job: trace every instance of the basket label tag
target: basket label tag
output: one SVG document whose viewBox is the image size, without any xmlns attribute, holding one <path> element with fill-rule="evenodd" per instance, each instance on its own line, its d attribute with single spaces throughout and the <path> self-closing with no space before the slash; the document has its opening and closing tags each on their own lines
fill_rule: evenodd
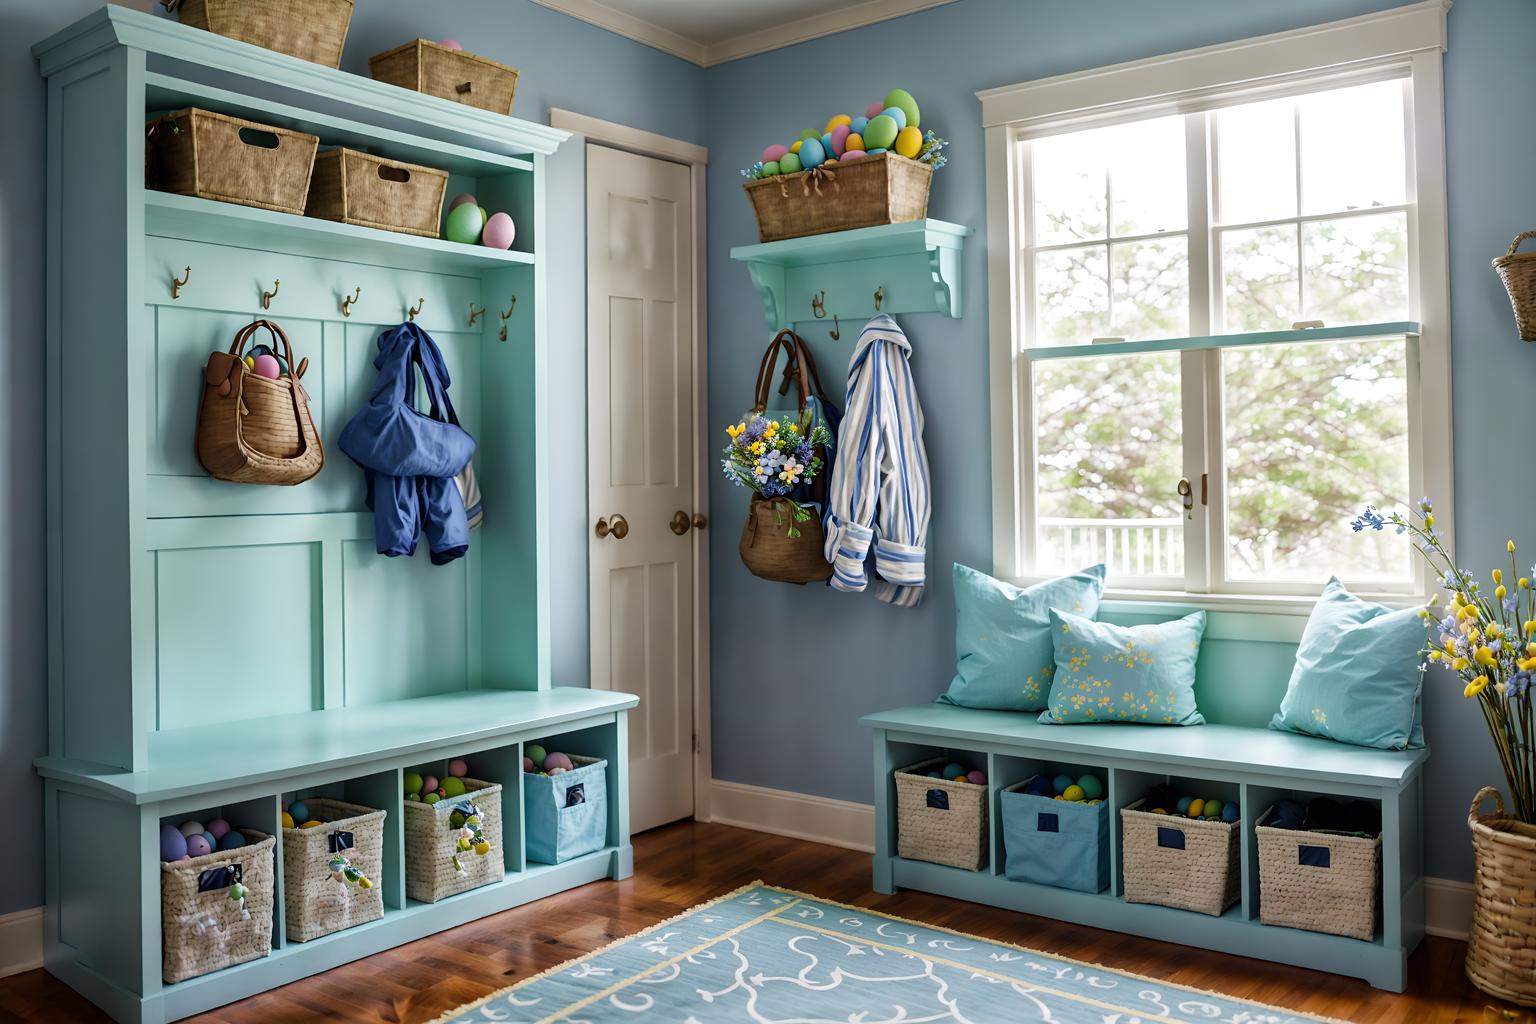
<svg viewBox="0 0 1536 1024">
<path fill-rule="evenodd" d="M 564 806 L 567 808 L 585 803 L 584 784 L 576 784 L 567 789 L 565 796 L 565 801 Z"/>
<path fill-rule="evenodd" d="M 927 790 L 926 797 L 926 804 L 928 808 L 946 811 L 950 810 L 948 793 L 944 790 L 935 788 Z"/>
<path fill-rule="evenodd" d="M 1037 816 L 1037 831 L 1042 832 L 1059 832 L 1059 827 L 1058 814 L 1054 812 L 1039 812 Z"/>
<path fill-rule="evenodd" d="M 354 845 L 353 833 L 345 831 L 334 831 L 328 835 L 328 849 L 330 853 L 335 854 L 352 849 Z"/>
<path fill-rule="evenodd" d="M 1326 868 L 1331 868 L 1331 849 L 1323 846 L 1312 846 L 1303 844 L 1298 846 L 1298 865 Z"/>
<path fill-rule="evenodd" d="M 239 862 L 205 870 L 199 875 L 198 888 L 199 893 L 226 889 L 236 883 L 241 882 L 243 877 L 243 867 Z"/>
<path fill-rule="evenodd" d="M 1158 825 L 1157 832 L 1158 847 L 1180 850 L 1185 850 L 1185 835 L 1180 829 Z"/>
</svg>

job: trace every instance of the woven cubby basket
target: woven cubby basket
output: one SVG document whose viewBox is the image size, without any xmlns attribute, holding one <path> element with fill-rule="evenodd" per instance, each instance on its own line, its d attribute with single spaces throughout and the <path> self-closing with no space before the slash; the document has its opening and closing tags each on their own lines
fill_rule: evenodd
<svg viewBox="0 0 1536 1024">
<path fill-rule="evenodd" d="M 1480 789 L 1469 810 L 1468 824 L 1472 834 L 1475 868 L 1473 914 L 1465 963 L 1468 977 L 1481 991 L 1523 1006 L 1536 1006 L 1536 827 L 1506 814 L 1501 795 L 1492 786 Z M 1494 814 L 1486 816 L 1480 814 L 1481 803 L 1490 795 L 1494 801 Z"/>
<path fill-rule="evenodd" d="M 444 171 L 375 156 L 355 150 L 340 148 L 320 153 L 315 160 L 305 212 L 307 216 L 435 238 L 439 236 L 439 218 L 449 175 Z"/>
<path fill-rule="evenodd" d="M 1239 823 L 1200 820 L 1140 810 L 1145 801 L 1138 801 L 1121 809 L 1124 895 L 1127 902 L 1154 904 L 1219 916 L 1240 899 Z M 1172 834 L 1159 835 L 1162 828 L 1183 837 L 1177 840 Z"/>
<path fill-rule="evenodd" d="M 300 943 L 383 917 L 382 863 L 385 811 L 325 798 L 311 798 L 304 801 L 312 817 L 326 817 L 334 819 L 316 828 L 283 828 L 283 894 L 286 938 Z M 328 863 L 335 854 L 344 857 L 371 882 L 369 888 L 335 880 Z"/>
<path fill-rule="evenodd" d="M 763 242 L 885 224 L 915 221 L 926 218 L 933 167 L 889 152 L 834 166 L 746 182 L 743 186 L 751 202 Z"/>
<path fill-rule="evenodd" d="M 274 856 L 275 838 L 254 830 L 241 829 L 249 844 L 243 847 L 161 865 L 162 978 L 170 984 L 269 955 L 272 947 L 275 881 Z M 249 890 L 243 905 L 230 898 L 230 882 L 239 881 Z"/>
<path fill-rule="evenodd" d="M 146 123 L 146 186 L 157 190 L 296 214 L 303 214 L 319 137 L 197 108 L 187 108 Z"/>
<path fill-rule="evenodd" d="M 519 70 L 478 55 L 445 47 L 426 39 L 417 39 L 369 59 L 370 74 L 376 80 L 426 94 L 458 102 L 504 115 L 511 115 L 519 76 Z"/>
<path fill-rule="evenodd" d="M 410 899 L 430 903 L 502 879 L 504 873 L 501 785 L 465 778 L 465 795 L 430 804 L 408 800 L 404 802 L 406 893 Z M 463 871 L 454 868 L 453 859 L 456 852 L 457 832 L 451 828 L 450 817 L 453 810 L 471 804 L 479 808 L 481 820 L 481 830 L 491 844 L 491 851 L 484 856 L 471 852 L 458 855 Z"/>
<path fill-rule="evenodd" d="M 986 866 L 988 786 L 930 778 L 926 772 L 941 769 L 949 762 L 943 758 L 933 758 L 899 769 L 894 774 L 897 797 L 898 855 L 904 859 L 921 860 L 976 871 Z"/>
<path fill-rule="evenodd" d="M 1379 914 L 1381 839 L 1272 827 L 1265 824 L 1273 813 L 1271 808 L 1256 825 L 1260 888 L 1260 922 L 1334 934 L 1370 941 L 1374 938 Z M 1326 857 L 1327 865 L 1302 863 L 1306 859 L 1318 860 Z"/>
<path fill-rule="evenodd" d="M 1536 237 L 1536 231 L 1524 231 L 1515 237 L 1505 255 L 1491 261 L 1504 286 L 1512 305 L 1519 337 L 1525 341 L 1536 341 L 1536 252 L 1518 252 L 1519 247 L 1525 240 Z"/>
<path fill-rule="evenodd" d="M 167 11 L 175 11 L 181 23 L 334 68 L 339 68 L 343 46 L 353 9 L 353 0 L 160 0 Z"/>
</svg>

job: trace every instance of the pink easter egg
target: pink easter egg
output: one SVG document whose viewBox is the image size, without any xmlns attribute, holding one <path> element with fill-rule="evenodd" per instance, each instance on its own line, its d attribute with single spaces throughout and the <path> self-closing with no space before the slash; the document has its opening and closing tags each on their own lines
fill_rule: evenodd
<svg viewBox="0 0 1536 1024">
<path fill-rule="evenodd" d="M 883 113 L 885 106 L 882 101 L 875 101 L 869 105 L 866 111 L 866 117 L 872 119 Z"/>
<path fill-rule="evenodd" d="M 854 162 L 866 158 L 868 154 L 862 150 L 848 150 L 840 158 L 840 162 Z"/>
<path fill-rule="evenodd" d="M 221 839 L 231 831 L 231 827 L 227 821 L 221 818 L 215 818 L 207 824 L 206 830 L 217 839 Z"/>
<path fill-rule="evenodd" d="M 789 152 L 789 148 L 781 144 L 775 144 L 767 147 L 762 154 L 762 161 L 765 163 L 778 161 Z"/>
<path fill-rule="evenodd" d="M 985 774 L 979 770 L 973 770 L 968 773 L 966 777 L 969 782 L 980 785 L 985 784 L 987 780 Z"/>
<path fill-rule="evenodd" d="M 468 193 L 461 193 L 453 198 L 448 205 L 447 211 L 450 212 L 460 205 L 467 203 L 474 205 L 478 205 L 474 196 Z"/>
<path fill-rule="evenodd" d="M 212 849 L 205 836 L 201 834 L 191 836 L 187 837 L 187 845 L 188 855 L 195 858 L 212 852 Z"/>
<path fill-rule="evenodd" d="M 436 791 L 439 787 L 439 780 L 434 776 L 430 775 L 426 775 L 423 780 L 422 793 L 431 793 Z"/>
<path fill-rule="evenodd" d="M 488 219 L 482 232 L 481 240 L 482 244 L 488 247 L 505 250 L 510 248 L 515 238 L 516 232 L 515 224 L 510 216 L 504 212 L 497 212 Z"/>
<path fill-rule="evenodd" d="M 547 775 L 554 776 L 565 773 L 567 769 L 560 767 L 556 767 L 548 771 Z"/>
<path fill-rule="evenodd" d="M 535 771 L 534 763 L 530 757 L 524 756 L 523 759 L 523 771 L 526 773 L 531 773 Z"/>
<path fill-rule="evenodd" d="M 544 770 L 552 773 L 557 768 L 565 770 L 569 770 L 573 767 L 573 763 L 566 754 L 558 752 L 549 752 L 543 763 Z"/>
<path fill-rule="evenodd" d="M 253 370 L 258 375 L 270 379 L 275 379 L 279 377 L 280 371 L 276 358 L 267 354 L 262 354 L 254 358 Z"/>
<path fill-rule="evenodd" d="M 840 158 L 845 151 L 847 138 L 851 131 L 849 124 L 838 124 L 831 130 L 831 138 L 834 154 Z"/>
<path fill-rule="evenodd" d="M 457 51 L 462 51 L 464 47 L 458 42 L 451 39 L 443 39 L 437 41 L 438 45 L 446 49 Z"/>
<path fill-rule="evenodd" d="M 184 837 L 190 837 L 201 833 L 205 830 L 205 826 L 201 823 L 194 820 L 189 820 L 182 823 L 179 828 Z"/>
<path fill-rule="evenodd" d="M 455 759 L 449 762 L 448 771 L 450 776 L 460 778 L 464 778 L 467 773 L 467 763 L 462 759 Z"/>
</svg>

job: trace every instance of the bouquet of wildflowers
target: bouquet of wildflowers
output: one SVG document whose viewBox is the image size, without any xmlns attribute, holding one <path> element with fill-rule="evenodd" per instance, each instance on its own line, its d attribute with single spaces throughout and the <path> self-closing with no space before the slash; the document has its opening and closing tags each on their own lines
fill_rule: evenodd
<svg viewBox="0 0 1536 1024">
<path fill-rule="evenodd" d="M 824 425 L 810 426 L 809 416 L 798 418 L 788 415 L 776 420 L 761 413 L 751 413 L 741 421 L 726 428 L 730 441 L 724 450 L 721 464 L 726 476 L 739 486 L 748 487 L 764 499 L 783 501 L 790 510 L 788 537 L 801 536 L 797 524 L 811 519 L 811 512 L 788 496 L 795 488 L 814 479 L 824 465 L 815 450 L 831 442 L 830 433 Z"/>
<path fill-rule="evenodd" d="M 1478 701 L 1494 741 L 1519 820 L 1536 824 L 1536 721 L 1533 717 L 1531 688 L 1536 676 L 1536 593 L 1530 576 L 1521 576 L 1516 566 L 1514 540 L 1506 542 L 1511 564 L 1508 577 L 1497 567 L 1490 572 L 1491 593 L 1470 572 L 1455 565 L 1435 528 L 1435 516 L 1429 499 L 1424 497 L 1408 516 L 1395 512 L 1385 515 L 1370 506 L 1351 525 L 1356 532 L 1393 526 L 1398 534 L 1409 534 L 1432 569 L 1439 575 L 1439 585 L 1449 596 L 1449 606 L 1439 618 L 1427 608 L 1420 612 L 1430 633 L 1424 652 L 1428 661 L 1446 666 L 1464 682 L 1464 697 Z"/>
</svg>

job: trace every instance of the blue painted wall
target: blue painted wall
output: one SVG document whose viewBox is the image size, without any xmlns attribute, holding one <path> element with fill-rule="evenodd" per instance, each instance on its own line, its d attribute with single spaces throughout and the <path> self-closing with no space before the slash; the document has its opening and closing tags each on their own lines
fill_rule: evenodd
<svg viewBox="0 0 1536 1024">
<path fill-rule="evenodd" d="M 5 3 L 0 14 L 0 93 L 7 97 L 13 139 L 33 141 L 0 147 L 0 323 L 9 342 L 0 393 L 0 539 L 0 775 L 17 821 L 41 823 L 41 786 L 30 764 L 46 745 L 46 638 L 42 430 L 45 89 L 29 51 L 33 43 L 102 5 L 100 0 L 51 0 L 44 4 Z M 695 66 L 524 0 L 458 0 L 448 5 L 426 5 L 413 0 L 369 0 L 358 4 L 347 41 L 343 69 L 367 75 L 366 58 L 416 36 L 453 39 L 523 71 L 514 112 L 525 119 L 546 122 L 552 105 L 693 141 L 702 137 L 703 72 Z M 574 138 L 551 159 L 549 167 L 550 377 L 563 429 L 574 433 L 569 450 L 582 451 L 585 419 L 585 159 L 582 139 Z M 552 463 L 553 562 L 564 570 L 553 579 L 554 676 L 560 684 L 587 684 L 586 468 L 580 459 L 566 458 Z M 0 914 L 43 903 L 42 839 L 28 827 L 9 833 L 0 850 Z M 148 0 L 128 5 L 148 9 Z"/>
<path fill-rule="evenodd" d="M 1070 4 L 1014 0 L 965 0 L 956 4 L 712 69 L 708 73 L 711 422 L 722 425 L 749 405 L 751 383 L 766 339 L 759 304 L 743 268 L 729 261 L 729 247 L 757 240 L 738 174 L 770 142 L 787 140 L 842 109 L 853 113 L 894 85 L 912 90 L 922 106 L 925 124 L 952 140 L 950 164 L 935 179 L 931 215 L 978 229 L 965 257 L 967 318 L 959 322 L 928 315 L 907 318 L 937 495 L 929 544 L 930 594 L 917 611 L 891 609 L 863 596 L 760 582 L 745 572 L 734 549 L 745 494 L 717 478 L 712 491 L 712 657 L 714 773 L 720 779 L 857 801 L 871 800 L 868 733 L 852 723 L 867 711 L 933 699 L 953 674 L 951 561 L 990 565 L 991 541 L 983 145 L 977 90 L 1362 14 L 1394 6 L 1390 0 L 1294 0 L 1285 4 L 1237 4 L 1219 0 L 1150 4 L 1136 0 L 1082 0 Z M 1536 68 L 1522 56 L 1523 43 L 1536 35 L 1536 5 L 1519 0 L 1458 0 L 1451 14 L 1446 78 L 1457 423 L 1458 539 L 1465 565 L 1495 565 L 1510 535 L 1536 555 L 1536 483 L 1529 474 L 1501 475 L 1479 412 L 1519 416 L 1536 388 L 1536 353 L 1517 341 L 1505 295 L 1488 264 L 1520 229 L 1536 226 L 1536 197 L 1528 169 L 1536 165 L 1536 135 L 1507 120 L 1510 107 L 1536 97 Z M 1470 854 L 1463 824 L 1470 795 L 1483 783 L 1501 781 L 1480 716 L 1446 679 L 1429 686 L 1426 720 L 1435 753 L 1428 776 L 1429 874 L 1470 878 Z M 845 324 L 845 341 L 832 344 L 821 327 L 806 328 L 825 377 L 847 362 L 851 332 Z"/>
</svg>

